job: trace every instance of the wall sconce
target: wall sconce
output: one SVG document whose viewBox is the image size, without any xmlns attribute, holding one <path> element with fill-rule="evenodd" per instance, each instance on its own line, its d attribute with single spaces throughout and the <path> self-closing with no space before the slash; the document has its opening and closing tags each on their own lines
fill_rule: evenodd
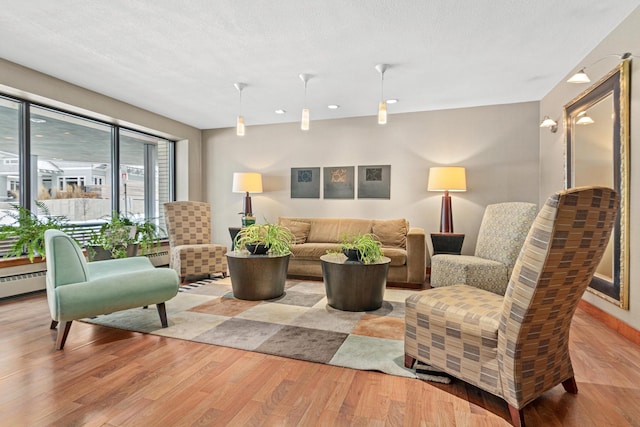
<svg viewBox="0 0 640 427">
<path fill-rule="evenodd" d="M 582 111 L 584 112 L 581 112 L 576 116 L 577 120 L 576 119 L 576 124 L 581 125 L 587 125 L 592 124 L 595 122 L 594 121 L 591 117 L 587 115 L 587 111 Z"/>
<path fill-rule="evenodd" d="M 570 77 L 567 81 L 569 83 L 574 83 L 578 84 L 591 82 L 591 81 L 587 74 L 585 70 L 606 59 L 612 56 L 619 58 L 620 60 L 624 60 L 634 56 L 631 53 L 627 52 L 621 55 L 616 54 L 607 55 L 607 56 L 596 61 L 587 67 L 583 66 L 579 71 Z"/>
<path fill-rule="evenodd" d="M 557 122 L 549 117 L 550 116 L 545 116 L 543 120 L 540 125 L 540 128 L 549 128 L 550 132 L 555 133 L 557 132 Z"/>
</svg>

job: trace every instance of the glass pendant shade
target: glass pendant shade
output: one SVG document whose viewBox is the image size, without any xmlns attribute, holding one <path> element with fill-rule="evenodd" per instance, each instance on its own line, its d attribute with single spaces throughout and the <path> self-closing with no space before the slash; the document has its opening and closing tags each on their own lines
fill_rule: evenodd
<svg viewBox="0 0 640 427">
<path fill-rule="evenodd" d="M 310 118 L 309 109 L 305 107 L 302 111 L 301 128 L 301 130 L 309 130 L 309 126 Z"/>
<path fill-rule="evenodd" d="M 386 101 L 381 101 L 379 102 L 378 115 L 378 124 L 386 124 L 387 122 L 387 108 Z"/>
<path fill-rule="evenodd" d="M 237 136 L 244 136 L 245 134 L 245 130 L 244 117 L 242 116 L 238 116 L 237 119 L 236 128 L 236 132 Z"/>
</svg>

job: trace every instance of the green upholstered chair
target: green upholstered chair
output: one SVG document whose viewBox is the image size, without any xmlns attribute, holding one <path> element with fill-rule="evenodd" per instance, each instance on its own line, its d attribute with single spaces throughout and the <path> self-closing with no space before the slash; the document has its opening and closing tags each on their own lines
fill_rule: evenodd
<svg viewBox="0 0 640 427">
<path fill-rule="evenodd" d="M 211 216 L 209 203 L 193 201 L 175 201 L 164 203 L 165 220 L 169 237 L 170 249 L 170 268 L 174 269 L 180 277 L 181 282 L 185 282 L 188 276 L 199 276 L 217 274 L 227 275 L 227 260 L 226 256 L 227 246 L 211 243 Z"/>
<path fill-rule="evenodd" d="M 484 213 L 478 236 L 474 255 L 433 255 L 431 262 L 431 270 L 430 283 L 432 287 L 439 287 L 460 284 L 464 284 L 504 295 L 514 264 L 537 212 L 536 204 L 520 202 L 506 202 L 487 206 Z"/>
<path fill-rule="evenodd" d="M 46 279 L 47 297 L 52 320 L 51 329 L 55 329 L 59 324 L 55 349 L 63 348 L 73 320 L 139 307 L 156 304 L 163 328 L 168 326 L 164 302 L 174 297 L 178 293 L 179 280 L 175 271 L 165 268 L 155 268 L 146 257 L 137 257 L 99 261 L 88 263 L 81 249 L 73 239 L 60 230 L 46 230 L 45 235 L 45 245 L 47 270 Z"/>
<path fill-rule="evenodd" d="M 504 296 L 466 285 L 456 285 L 422 291 L 407 298 L 405 320 L 405 366 L 410 367 L 418 360 L 502 398 L 508 403 L 513 425 L 524 425 L 523 407 L 559 383 L 570 393 L 578 393 L 569 352 L 569 335 L 571 320 L 581 297 L 592 278 L 606 248 L 616 217 L 618 206 L 616 193 L 611 189 L 600 187 L 584 187 L 560 192 L 549 198 L 532 225 L 516 263 Z"/>
</svg>

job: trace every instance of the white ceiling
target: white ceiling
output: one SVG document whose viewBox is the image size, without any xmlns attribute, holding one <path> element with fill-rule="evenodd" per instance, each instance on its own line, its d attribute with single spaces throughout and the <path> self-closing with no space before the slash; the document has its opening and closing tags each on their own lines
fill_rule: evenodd
<svg viewBox="0 0 640 427">
<path fill-rule="evenodd" d="M 394 113 L 420 111 L 540 100 L 552 87 L 580 64 L 581 59 L 640 4 L 640 0 L 472 0 L 108 0 L 0 0 L 0 57 L 202 129 L 233 126 L 240 107 L 234 82 L 246 82 L 241 108 L 247 125 L 298 121 L 304 100 L 304 86 L 298 75 L 305 72 L 315 76 L 308 82 L 307 101 L 312 120 L 375 115 L 380 95 L 380 76 L 374 67 L 378 62 L 392 64 L 385 75 L 384 96 L 400 100 L 388 108 L 391 121 Z M 327 104 L 340 104 L 339 110 L 328 110 Z M 288 112 L 281 116 L 273 112 L 280 107 Z"/>
</svg>

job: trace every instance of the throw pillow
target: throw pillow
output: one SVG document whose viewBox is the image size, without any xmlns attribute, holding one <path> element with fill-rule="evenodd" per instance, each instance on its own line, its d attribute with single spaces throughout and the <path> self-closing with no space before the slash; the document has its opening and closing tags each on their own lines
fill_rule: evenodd
<svg viewBox="0 0 640 427">
<path fill-rule="evenodd" d="M 381 246 L 406 248 L 406 237 L 408 230 L 408 222 L 404 219 L 395 219 L 391 220 L 374 220 L 372 226 L 372 233 L 378 237 L 382 244 Z"/>
<path fill-rule="evenodd" d="M 304 222 L 297 221 L 293 221 L 288 219 L 280 218 L 280 224 L 289 229 L 294 236 L 295 239 L 294 244 L 301 244 L 305 243 L 310 231 L 311 224 Z"/>
</svg>

